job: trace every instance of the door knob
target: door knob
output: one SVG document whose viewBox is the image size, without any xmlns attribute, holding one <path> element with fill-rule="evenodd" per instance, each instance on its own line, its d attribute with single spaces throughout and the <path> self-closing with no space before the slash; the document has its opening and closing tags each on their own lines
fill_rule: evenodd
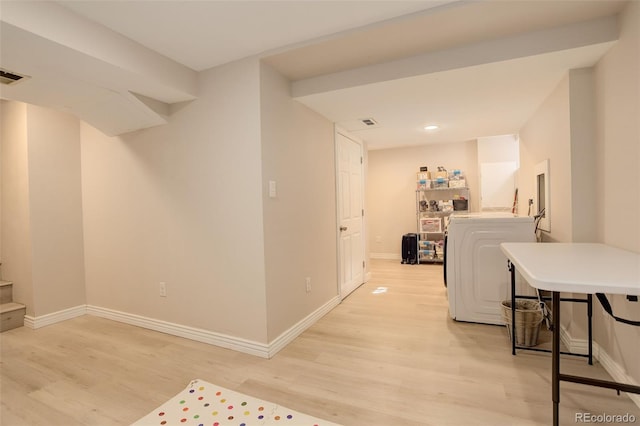
<svg viewBox="0 0 640 426">
<path fill-rule="evenodd" d="M 346 231 L 347 229 L 347 227 L 345 226 L 340 226 L 340 231 Z"/>
</svg>

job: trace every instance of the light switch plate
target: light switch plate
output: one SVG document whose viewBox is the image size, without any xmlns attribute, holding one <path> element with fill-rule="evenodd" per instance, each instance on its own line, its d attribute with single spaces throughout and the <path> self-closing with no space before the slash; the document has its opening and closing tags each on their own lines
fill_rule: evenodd
<svg viewBox="0 0 640 426">
<path fill-rule="evenodd" d="M 269 183 L 269 197 L 271 198 L 275 198 L 277 195 L 277 188 L 276 181 L 270 180 Z"/>
</svg>

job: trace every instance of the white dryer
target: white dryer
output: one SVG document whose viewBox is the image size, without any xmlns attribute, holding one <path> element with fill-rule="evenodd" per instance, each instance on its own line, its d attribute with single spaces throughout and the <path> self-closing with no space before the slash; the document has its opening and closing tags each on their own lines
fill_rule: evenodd
<svg viewBox="0 0 640 426">
<path fill-rule="evenodd" d="M 530 217 L 517 217 L 511 214 L 478 213 L 451 216 L 447 233 L 444 270 L 448 294 L 450 316 L 455 320 L 491 324 L 504 324 L 501 312 L 501 302 L 510 297 L 510 273 L 507 268 L 507 259 L 498 246 L 503 242 L 536 242 L 534 219 Z"/>
</svg>

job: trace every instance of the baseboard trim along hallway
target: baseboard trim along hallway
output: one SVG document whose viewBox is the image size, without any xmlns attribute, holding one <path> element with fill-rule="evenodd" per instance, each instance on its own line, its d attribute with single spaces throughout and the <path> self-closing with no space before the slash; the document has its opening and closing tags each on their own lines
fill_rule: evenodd
<svg viewBox="0 0 640 426">
<path fill-rule="evenodd" d="M 101 307 L 87 305 L 87 314 L 96 316 L 145 328 L 160 332 L 201 342 L 261 357 L 266 358 L 268 354 L 268 345 L 253 341 L 197 328 L 146 317 Z"/>
<path fill-rule="evenodd" d="M 78 317 L 86 314 L 87 309 L 87 305 L 78 305 L 78 306 L 36 317 L 28 315 L 25 315 L 24 320 L 24 325 L 32 329 L 36 329 L 57 323 Z"/>
<path fill-rule="evenodd" d="M 25 315 L 25 326 L 35 329 L 54 324 L 87 314 L 125 323 L 136 326 L 221 347 L 264 358 L 271 358 L 303 332 L 339 304 L 339 297 L 336 296 L 297 323 L 268 344 L 253 341 L 210 331 L 115 310 L 91 305 L 81 305 L 56 312 L 36 317 Z"/>
<path fill-rule="evenodd" d="M 313 312 L 283 333 L 275 339 L 269 344 L 268 354 L 268 358 L 272 357 L 278 352 L 285 347 L 304 331 L 310 327 L 321 318 L 329 312 L 340 303 L 340 297 L 335 296 L 317 310 Z"/>
</svg>

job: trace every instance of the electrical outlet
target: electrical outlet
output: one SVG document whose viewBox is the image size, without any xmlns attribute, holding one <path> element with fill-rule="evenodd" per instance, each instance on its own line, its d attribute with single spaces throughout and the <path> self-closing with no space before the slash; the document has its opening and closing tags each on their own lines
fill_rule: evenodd
<svg viewBox="0 0 640 426">
<path fill-rule="evenodd" d="M 306 277 L 305 282 L 306 288 L 306 292 L 309 293 L 311 292 L 311 279 L 310 277 Z"/>
<path fill-rule="evenodd" d="M 165 297 L 167 296 L 167 292 L 166 283 L 164 282 L 160 282 L 159 285 L 159 296 L 161 297 Z"/>
</svg>

